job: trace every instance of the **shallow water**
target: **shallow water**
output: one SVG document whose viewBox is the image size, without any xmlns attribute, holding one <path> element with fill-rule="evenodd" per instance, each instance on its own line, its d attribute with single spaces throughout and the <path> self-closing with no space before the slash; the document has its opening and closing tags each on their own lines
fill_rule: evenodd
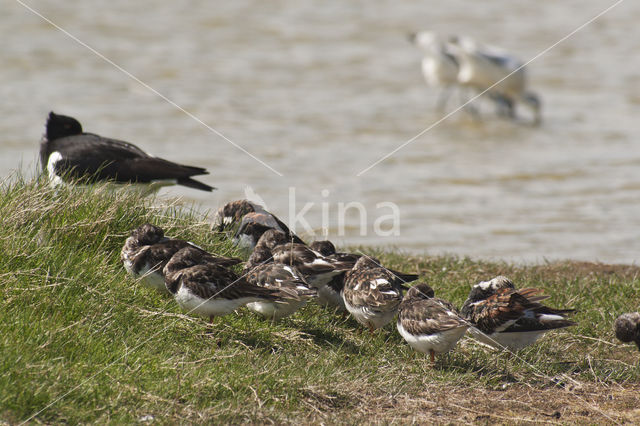
<svg viewBox="0 0 640 426">
<path fill-rule="evenodd" d="M 75 2 L 31 1 L 30 6 L 282 174 L 268 168 L 20 5 L 6 0 L 1 18 L 0 83 L 1 106 L 0 177 L 16 168 L 33 171 L 46 114 L 51 110 L 79 118 L 86 130 L 133 142 L 158 156 L 208 168 L 212 174 L 201 179 L 220 188 L 213 194 L 178 188 L 162 189 L 162 196 L 180 196 L 212 209 L 231 199 L 243 198 L 247 184 L 267 203 L 269 209 L 286 219 L 289 215 L 290 188 L 295 188 L 297 212 L 308 202 L 314 203 L 305 218 L 321 237 L 325 205 L 329 237 L 340 243 L 393 246 L 416 252 L 445 253 L 531 262 L 564 258 L 634 263 L 640 247 L 640 162 L 638 112 L 640 101 L 640 27 L 640 3 L 627 1 L 529 64 L 530 83 L 544 101 L 544 122 L 539 128 L 499 120 L 484 104 L 485 121 L 477 122 L 458 112 L 358 178 L 356 174 L 440 119 L 433 109 L 438 92 L 426 87 L 419 70 L 420 52 L 405 39 L 409 31 L 428 28 L 444 33 L 465 34 L 514 52 L 527 61 L 614 3 L 601 1 L 533 2 L 383 2 L 255 1 L 207 2 L 93 1 Z M 379 202 L 393 202 L 400 210 L 400 236 L 381 236 L 372 231 L 375 220 L 390 210 L 376 207 Z M 339 235 L 338 204 L 359 201 L 367 211 L 366 236 L 361 236 L 355 209 L 346 217 L 345 236 Z"/>
</svg>

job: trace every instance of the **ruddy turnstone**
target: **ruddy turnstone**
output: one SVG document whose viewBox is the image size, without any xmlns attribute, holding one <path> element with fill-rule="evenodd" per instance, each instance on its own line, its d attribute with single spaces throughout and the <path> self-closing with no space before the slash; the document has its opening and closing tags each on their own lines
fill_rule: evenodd
<svg viewBox="0 0 640 426">
<path fill-rule="evenodd" d="M 344 287 L 344 279 L 347 271 L 344 272 L 332 278 L 327 284 L 319 290 L 317 300 L 319 304 L 335 307 L 342 311 L 346 311 L 343 298 L 341 294 Z M 338 252 L 331 241 L 325 240 L 323 241 L 315 241 L 310 244 L 310 248 L 320 253 L 326 257 L 344 263 L 350 262 L 353 266 L 363 255 L 343 252 Z M 416 280 L 419 276 L 415 274 L 407 274 L 389 269 L 389 271 L 400 278 L 404 282 L 411 282 Z"/>
<path fill-rule="evenodd" d="M 175 253 L 185 247 L 192 247 L 203 252 L 208 262 L 218 264 L 222 266 L 230 266 L 243 262 L 238 258 L 232 258 L 220 256 L 213 256 L 191 243 L 183 240 L 165 237 L 163 228 L 147 223 L 133 230 L 123 246 L 120 257 L 125 269 L 130 275 L 141 278 L 144 284 L 161 292 L 168 292 L 164 281 L 163 268 Z"/>
<path fill-rule="evenodd" d="M 229 269 L 206 261 L 206 256 L 202 251 L 192 247 L 185 247 L 176 253 L 167 264 L 164 269 L 165 283 L 169 292 L 173 294 L 176 301 L 183 310 L 201 315 L 209 318 L 211 323 L 214 317 L 228 314 L 248 303 L 266 301 L 281 301 L 285 302 L 291 297 L 281 290 L 262 287 L 252 284 Z"/>
<path fill-rule="evenodd" d="M 420 283 L 410 288 L 400 304 L 397 323 L 398 332 L 411 347 L 420 352 L 430 354 L 431 362 L 435 362 L 435 353 L 444 353 L 450 351 L 464 334 L 470 325 L 467 321 L 460 317 L 451 304 L 441 299 L 434 298 L 434 291 L 428 284 Z"/>
<path fill-rule="evenodd" d="M 259 239 L 250 256 L 245 264 L 245 271 L 253 268 L 259 265 L 271 262 L 273 262 L 273 258 L 271 250 L 280 245 L 286 244 L 289 240 L 285 233 L 274 229 L 270 229 L 265 231 Z"/>
<path fill-rule="evenodd" d="M 391 321 L 397 312 L 402 299 L 403 281 L 387 269 L 381 266 L 377 259 L 366 256 L 362 256 L 345 276 L 344 287 L 342 292 L 346 308 L 358 322 L 368 327 L 371 333 L 376 329 L 384 326 Z"/>
<path fill-rule="evenodd" d="M 258 204 L 245 199 L 237 200 L 226 203 L 225 205 L 218 209 L 213 219 L 213 227 L 222 232 L 224 229 L 240 223 L 242 219 L 246 214 L 253 213 L 264 213 L 269 214 L 262 206 Z"/>
<path fill-rule="evenodd" d="M 538 294 L 542 291 L 534 288 L 528 288 L 516 290 L 513 283 L 507 278 L 503 276 L 499 276 L 489 281 L 479 283 L 473 286 L 468 297 L 461 310 L 461 315 L 473 324 L 469 330 L 474 337 L 482 343 L 497 349 L 506 348 L 513 351 L 519 350 L 533 343 L 544 333 L 550 330 L 575 325 L 575 322 L 566 319 L 566 315 L 576 310 L 570 309 L 556 309 L 545 306 L 538 302 L 549 297 Z"/>
<path fill-rule="evenodd" d="M 284 303 L 280 302 L 266 301 L 252 302 L 246 305 L 248 309 L 265 317 L 273 320 L 277 320 L 290 315 L 305 305 L 310 298 L 316 296 L 316 290 L 310 288 L 300 273 L 292 267 L 285 265 L 272 263 L 258 265 L 246 273 L 246 279 L 248 282 L 261 287 L 275 289 L 290 296 Z"/>
<path fill-rule="evenodd" d="M 636 312 L 632 313 L 626 313 L 619 316 L 614 323 L 614 329 L 616 337 L 621 341 L 626 343 L 630 342 L 634 342 L 640 351 L 640 312 Z"/>
<path fill-rule="evenodd" d="M 304 244 L 288 242 L 287 243 L 278 245 L 271 249 L 271 254 L 275 263 L 279 263 L 295 267 L 306 279 L 310 286 L 317 289 L 320 294 L 327 289 L 325 288 L 332 278 L 345 272 L 352 268 L 354 262 L 345 262 L 326 257 Z"/>
<path fill-rule="evenodd" d="M 311 288 L 316 289 L 319 293 L 324 291 L 327 284 L 333 277 L 350 269 L 353 264 L 336 261 L 325 257 L 303 244 L 290 242 L 285 233 L 274 229 L 270 229 L 263 233 L 256 245 L 251 255 L 245 264 L 245 271 L 262 264 L 273 263 L 294 267 L 305 279 Z"/>
<path fill-rule="evenodd" d="M 310 248 L 316 251 L 324 256 L 330 256 L 336 254 L 337 252 L 335 245 L 331 241 L 327 240 L 317 240 L 309 244 Z M 357 261 L 357 259 L 354 260 Z"/>
<path fill-rule="evenodd" d="M 320 253 L 324 256 L 344 263 L 350 262 L 354 265 L 365 254 L 361 254 L 342 252 L 338 252 L 332 242 L 326 240 L 322 241 L 314 241 L 308 246 L 312 249 Z M 418 274 L 414 274 L 397 271 L 390 268 L 386 268 L 404 282 L 411 282 L 416 280 L 420 277 Z"/>
<path fill-rule="evenodd" d="M 345 271 L 335 276 L 324 286 L 318 290 L 317 302 L 322 305 L 334 307 L 340 311 L 347 312 L 341 292 L 344 287 L 344 278 L 347 271 Z M 336 256 L 337 254 L 335 247 L 332 242 L 327 240 L 323 241 L 315 241 L 310 244 L 310 248 L 316 251 L 326 257 L 333 257 L 343 261 L 351 261 L 354 265 L 357 260 L 357 255 L 352 257 L 340 256 Z"/>
<path fill-rule="evenodd" d="M 205 191 L 211 191 L 215 188 L 195 180 L 190 177 L 209 173 L 203 168 L 182 165 L 149 155 L 133 144 L 84 132 L 80 123 L 74 118 L 50 112 L 40 147 L 40 159 L 43 170 L 47 172 L 49 179 L 53 185 L 61 184 L 67 178 L 95 181 L 110 181 L 118 183 L 131 183 L 148 184 L 147 190 L 151 192 L 163 186 L 176 184 Z"/>
<path fill-rule="evenodd" d="M 305 244 L 299 237 L 294 234 L 278 219 L 273 215 L 269 213 L 261 213 L 255 212 L 246 214 L 243 217 L 240 225 L 233 238 L 234 244 L 247 251 L 251 252 L 264 232 L 272 229 L 284 232 L 287 237 L 288 241 L 292 241 L 299 244 Z"/>
</svg>

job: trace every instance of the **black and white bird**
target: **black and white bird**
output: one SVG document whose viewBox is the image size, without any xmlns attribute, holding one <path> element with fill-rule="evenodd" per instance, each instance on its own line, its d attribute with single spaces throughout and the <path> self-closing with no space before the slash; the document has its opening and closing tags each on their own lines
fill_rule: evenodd
<svg viewBox="0 0 640 426">
<path fill-rule="evenodd" d="M 163 186 L 176 184 L 205 191 L 211 191 L 215 188 L 191 178 L 192 176 L 209 174 L 204 168 L 183 165 L 152 156 L 130 143 L 84 132 L 80 123 L 74 118 L 50 112 L 46 125 L 46 132 L 42 139 L 40 147 L 40 159 L 43 170 L 47 172 L 52 185 L 58 185 L 69 179 L 80 179 L 88 182 L 99 181 L 108 181 L 118 183 L 134 183 L 146 185 L 146 192 L 152 192 Z"/>
<path fill-rule="evenodd" d="M 266 212 L 252 212 L 244 215 L 238 228 L 233 238 L 234 245 L 250 253 L 255 247 L 262 234 L 271 229 L 283 232 L 289 241 L 300 244 L 306 244 L 298 236 L 291 232 L 287 226 L 273 214 Z"/>
<path fill-rule="evenodd" d="M 524 63 L 513 55 L 499 48 L 493 46 L 483 45 L 468 37 L 453 36 L 448 39 L 447 52 L 455 57 L 459 67 L 457 82 L 463 86 L 470 87 L 480 92 L 487 91 L 491 98 L 502 103 L 507 115 L 516 119 L 515 107 L 518 102 L 526 106 L 532 111 L 534 124 L 539 124 L 541 120 L 541 102 L 538 96 L 529 90 Z"/>
<path fill-rule="evenodd" d="M 388 324 L 396 314 L 403 297 L 404 281 L 387 269 L 381 266 L 378 260 L 367 256 L 362 256 L 350 271 L 346 274 L 342 293 L 346 309 L 357 321 L 367 327 L 371 332 Z"/>
<path fill-rule="evenodd" d="M 549 297 L 540 294 L 541 290 L 533 288 L 528 288 L 517 290 L 511 280 L 503 276 L 499 276 L 489 281 L 479 283 L 473 286 L 467 299 L 462 306 L 461 315 L 471 323 L 470 333 L 480 342 L 493 348 L 500 349 L 506 348 L 513 351 L 519 350 L 533 343 L 547 331 L 577 324 L 565 317 L 576 310 L 571 309 L 556 309 L 545 306 L 538 302 Z"/>
<path fill-rule="evenodd" d="M 347 270 L 333 277 L 325 286 L 318 290 L 318 296 L 317 300 L 319 304 L 336 308 L 341 311 L 346 311 L 343 298 L 341 293 L 344 287 L 344 281 Z M 353 265 L 364 255 L 344 252 L 338 252 L 332 242 L 327 240 L 313 241 L 309 246 L 312 249 L 326 257 L 346 264 L 350 263 Z M 390 271 L 404 282 L 411 282 L 417 280 L 419 276 L 415 274 L 409 274 L 389 269 Z"/>
<path fill-rule="evenodd" d="M 619 316 L 614 323 L 614 329 L 616 337 L 621 341 L 625 343 L 634 342 L 640 351 L 640 312 L 635 312 L 633 313 L 626 313 Z"/>
<path fill-rule="evenodd" d="M 192 247 L 186 247 L 175 253 L 164 269 L 165 283 L 169 291 L 183 310 L 209 318 L 211 323 L 215 316 L 228 315 L 240 307 L 252 302 L 271 301 L 279 301 L 286 302 L 291 296 L 277 289 L 266 288 L 249 283 L 245 278 L 239 276 L 231 270 L 223 266 L 206 262 L 206 256 L 202 251 Z"/>
<path fill-rule="evenodd" d="M 316 296 L 316 290 L 311 289 L 300 273 L 294 268 L 286 265 L 274 263 L 267 263 L 256 266 L 246 273 L 246 280 L 250 283 L 265 288 L 278 290 L 283 293 L 289 295 L 285 302 L 277 301 L 270 301 L 266 300 L 262 301 L 252 302 L 246 305 L 248 309 L 266 318 L 274 320 L 278 320 L 292 314 L 301 308 L 306 305 L 307 301 Z"/>
<path fill-rule="evenodd" d="M 432 31 L 421 31 L 409 35 L 409 40 L 423 51 L 424 56 L 421 63 L 422 73 L 427 85 L 442 89 L 435 108 L 441 113 L 445 112 L 447 102 L 454 90 L 458 89 L 462 104 L 466 103 L 468 99 L 465 95 L 465 90 L 470 89 L 480 92 L 489 86 L 482 86 L 475 80 L 470 82 L 467 70 L 460 75 L 461 61 L 461 55 L 460 48 L 454 45 L 449 41 Z M 498 106 L 498 113 L 513 119 L 515 115 L 513 100 L 497 90 L 491 90 L 486 96 Z M 465 110 L 478 117 L 478 110 L 472 105 L 466 105 Z M 452 40 L 457 41 L 460 37 L 453 37 Z M 468 63 L 462 64 L 467 67 Z"/>
<path fill-rule="evenodd" d="M 459 316 L 455 308 L 448 302 L 434 297 L 434 290 L 427 283 L 420 283 L 410 288 L 400 305 L 398 314 L 397 327 L 399 333 L 410 346 L 417 351 L 430 354 L 431 362 L 435 362 L 435 354 L 445 353 L 454 348 L 471 324 Z"/>
<path fill-rule="evenodd" d="M 216 263 L 222 266 L 230 266 L 241 263 L 242 259 L 219 256 L 213 256 L 194 244 L 184 240 L 168 238 L 164 234 L 164 229 L 148 223 L 140 226 L 131 232 L 131 236 L 127 238 L 121 252 L 121 261 L 126 271 L 131 275 L 137 278 L 141 278 L 141 282 L 147 286 L 164 293 L 168 293 L 165 283 L 163 272 L 163 268 L 175 253 L 186 247 L 191 247 L 202 252 L 209 263 Z"/>
</svg>

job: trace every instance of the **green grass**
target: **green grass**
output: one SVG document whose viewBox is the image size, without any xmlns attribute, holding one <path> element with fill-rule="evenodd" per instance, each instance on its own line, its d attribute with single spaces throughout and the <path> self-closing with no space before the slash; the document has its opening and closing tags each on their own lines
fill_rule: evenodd
<svg viewBox="0 0 640 426">
<path fill-rule="evenodd" d="M 225 255 L 238 255 L 224 235 L 212 232 L 205 213 L 175 204 L 167 206 L 125 191 L 111 192 L 101 185 L 90 189 L 51 189 L 38 179 L 28 182 L 19 177 L 4 181 L 0 193 L 0 419 L 13 424 L 27 420 L 46 423 L 134 422 L 152 418 L 156 422 L 377 422 L 381 423 L 414 421 L 455 422 L 493 421 L 508 422 L 548 421 L 556 410 L 565 421 L 595 423 L 638 421 L 640 380 L 639 355 L 633 346 L 620 346 L 612 336 L 611 323 L 620 312 L 637 310 L 640 300 L 640 270 L 631 266 L 566 262 L 529 266 L 474 261 L 466 258 L 422 256 L 365 248 L 358 249 L 378 256 L 387 266 L 421 274 L 440 296 L 461 305 L 473 283 L 501 274 L 511 277 L 519 287 L 544 287 L 550 306 L 577 308 L 577 326 L 549 334 L 537 344 L 513 356 L 490 351 L 465 338 L 452 353 L 439 358 L 433 368 L 425 356 L 410 350 L 391 325 L 371 336 L 353 321 L 312 304 L 279 323 L 268 322 L 243 309 L 236 314 L 218 318 L 210 328 L 205 320 L 183 314 L 172 299 L 145 288 L 126 275 L 119 261 L 119 252 L 131 229 L 145 222 L 159 224 L 170 236 L 188 239 L 213 252 Z"/>
</svg>

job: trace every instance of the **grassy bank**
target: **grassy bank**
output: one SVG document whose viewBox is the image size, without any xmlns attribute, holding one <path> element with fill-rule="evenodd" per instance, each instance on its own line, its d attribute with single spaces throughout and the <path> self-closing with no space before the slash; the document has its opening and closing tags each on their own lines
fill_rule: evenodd
<svg viewBox="0 0 640 426">
<path fill-rule="evenodd" d="M 491 352 L 465 338 L 453 353 L 439 358 L 432 369 L 426 357 L 410 350 L 391 325 L 371 337 L 355 323 L 312 304 L 280 323 L 272 324 L 243 309 L 238 314 L 216 319 L 211 329 L 203 319 L 184 315 L 172 300 L 142 287 L 126 275 L 119 261 L 119 251 L 130 230 L 147 220 L 164 227 L 168 235 L 188 239 L 218 254 L 235 254 L 225 237 L 211 232 L 204 216 L 175 206 L 157 208 L 148 200 L 123 192 L 112 193 L 101 187 L 86 191 L 52 190 L 38 182 L 23 182 L 15 178 L 0 189 L 0 325 L 0 419 L 13 424 L 25 420 L 36 422 L 208 422 L 215 421 L 292 422 L 423 421 L 446 422 L 539 422 L 556 421 L 598 423 L 640 421 L 640 356 L 634 346 L 619 346 L 610 331 L 613 320 L 619 312 L 637 310 L 640 303 L 640 271 L 637 267 L 567 262 L 525 267 L 445 257 L 416 256 L 361 249 L 377 255 L 391 268 L 420 272 L 439 295 L 461 305 L 473 283 L 500 274 L 508 275 L 519 285 L 545 288 L 551 306 L 576 308 L 578 326 L 548 334 L 538 344 L 513 356 Z"/>
</svg>

